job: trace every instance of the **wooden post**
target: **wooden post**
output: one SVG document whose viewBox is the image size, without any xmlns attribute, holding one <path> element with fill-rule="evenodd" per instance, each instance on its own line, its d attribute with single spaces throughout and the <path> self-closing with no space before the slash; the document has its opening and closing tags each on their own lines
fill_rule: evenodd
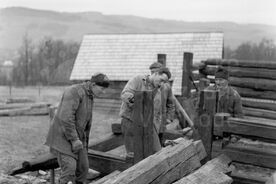
<svg viewBox="0 0 276 184">
<path fill-rule="evenodd" d="M 188 98 L 191 96 L 191 82 L 189 78 L 191 74 L 192 63 L 193 59 L 193 53 L 185 52 L 183 58 L 182 80 L 182 96 Z"/>
<path fill-rule="evenodd" d="M 134 163 L 136 163 L 147 157 L 152 154 L 153 154 L 153 104 L 153 92 L 151 91 L 140 91 L 135 93 L 134 98 L 135 99 L 133 112 L 134 134 L 135 132 L 134 139 Z"/>
<path fill-rule="evenodd" d="M 56 170 L 52 169 L 50 171 L 50 182 L 51 184 L 55 184 L 55 171 Z"/>
<path fill-rule="evenodd" d="M 199 115 L 198 130 L 206 150 L 207 154 L 206 161 L 207 161 L 211 159 L 211 155 L 213 138 L 213 128 L 214 116 L 217 110 L 217 106 L 218 92 L 213 90 L 204 90 L 203 92 L 202 90 L 200 97 L 204 99 L 199 101 L 203 101 L 203 105 L 199 108 L 203 109 L 199 109 L 200 114 Z"/>
</svg>

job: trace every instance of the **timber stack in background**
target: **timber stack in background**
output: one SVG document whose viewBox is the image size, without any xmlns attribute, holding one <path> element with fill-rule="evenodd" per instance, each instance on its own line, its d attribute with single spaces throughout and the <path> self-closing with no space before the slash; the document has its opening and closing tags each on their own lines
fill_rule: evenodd
<svg viewBox="0 0 276 184">
<path fill-rule="evenodd" d="M 209 59 L 203 61 L 199 68 L 199 73 L 198 78 L 202 81 L 209 79 L 210 85 L 214 85 L 214 75 L 217 67 L 222 66 L 227 68 L 229 72 L 229 84 L 237 90 L 242 98 L 243 111 L 245 116 L 244 118 L 234 118 L 224 113 L 215 113 L 213 122 L 212 157 L 215 157 L 219 154 L 223 153 L 231 158 L 236 169 L 231 174 L 235 182 L 248 183 L 265 183 L 271 175 L 276 170 L 276 79 L 276 61 L 249 61 L 229 59 Z"/>
</svg>

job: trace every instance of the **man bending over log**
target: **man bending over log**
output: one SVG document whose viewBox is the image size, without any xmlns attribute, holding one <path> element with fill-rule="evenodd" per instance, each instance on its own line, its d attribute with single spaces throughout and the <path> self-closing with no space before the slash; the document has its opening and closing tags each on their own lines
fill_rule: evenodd
<svg viewBox="0 0 276 184">
<path fill-rule="evenodd" d="M 228 113 L 233 117 L 241 117 L 243 116 L 242 107 L 241 97 L 240 96 L 236 90 L 229 86 L 229 82 L 228 79 L 229 75 L 228 70 L 222 67 L 219 67 L 216 72 L 215 75 L 215 85 L 207 88 L 208 89 L 214 90 L 218 90 L 219 92 L 219 96 L 218 103 L 217 112 L 221 112 Z"/>
<path fill-rule="evenodd" d="M 162 103 L 160 104 L 154 104 L 154 111 L 156 115 L 154 117 L 156 121 L 160 121 L 160 125 L 159 137 L 162 144 L 163 144 L 163 134 L 166 129 L 166 125 L 173 122 L 175 111 L 175 107 L 173 95 L 172 90 L 172 82 L 173 82 L 170 78 L 168 82 L 164 82 L 161 86 L 158 92 L 161 94 L 161 101 L 159 102 L 155 100 L 155 103 Z M 159 69 L 164 66 L 162 64 L 158 62 L 153 62 L 149 67 L 151 74 L 152 74 L 159 70 Z M 161 110 L 160 108 L 161 106 Z"/>
<path fill-rule="evenodd" d="M 135 91 L 153 90 L 155 95 L 154 96 L 154 122 L 153 145 L 153 149 L 155 153 L 161 149 L 161 144 L 159 140 L 158 134 L 160 133 L 161 119 L 161 105 L 161 93 L 159 88 L 161 87 L 163 83 L 168 81 L 171 76 L 169 69 L 165 67 L 161 67 L 150 75 L 144 75 L 137 76 L 128 81 L 121 94 L 122 103 L 120 113 L 120 115 L 122 118 L 121 124 L 122 128 L 122 132 L 124 136 L 124 140 L 126 151 L 128 156 L 133 156 L 134 148 L 134 142 L 133 121 L 132 116 L 134 101 L 134 97 Z M 156 111 L 156 107 L 158 107 L 159 111 Z"/>
<path fill-rule="evenodd" d="M 90 81 L 85 82 L 81 84 L 74 85 L 65 90 L 60 103 L 58 107 L 57 112 L 54 117 L 47 136 L 46 145 L 50 146 L 50 151 L 57 156 L 58 163 L 61 169 L 61 175 L 59 181 L 60 184 L 65 184 L 69 183 L 78 184 L 82 184 L 86 183 L 86 179 L 89 167 L 87 151 L 88 147 L 89 136 L 92 120 L 92 109 L 94 101 L 94 97 L 100 96 L 109 85 L 109 80 L 106 75 L 99 73 L 92 76 Z"/>
</svg>

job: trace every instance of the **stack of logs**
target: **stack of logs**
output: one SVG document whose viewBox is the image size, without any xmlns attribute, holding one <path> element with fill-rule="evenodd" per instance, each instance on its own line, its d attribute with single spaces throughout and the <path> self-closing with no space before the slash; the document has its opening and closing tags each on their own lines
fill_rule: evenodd
<svg viewBox="0 0 276 184">
<path fill-rule="evenodd" d="M 229 83 L 238 91 L 242 98 L 243 111 L 246 117 L 242 118 L 235 118 L 229 117 L 229 114 L 221 113 L 214 114 L 213 131 L 212 149 L 212 157 L 215 157 L 219 154 L 224 153 L 232 159 L 236 168 L 231 175 L 235 181 L 250 183 L 265 183 L 269 176 L 276 170 L 276 116 L 276 62 L 268 61 L 248 61 L 232 60 L 210 59 L 202 62 L 203 64 L 199 70 L 200 77 L 208 79 L 213 83 L 214 81 L 214 75 L 217 67 L 222 66 L 227 68 L 229 72 Z"/>
<path fill-rule="evenodd" d="M 272 119 L 276 119 L 276 61 L 249 61 L 229 59 L 209 59 L 201 62 L 204 64 L 199 68 L 200 77 L 209 78 L 212 84 L 214 77 L 213 77 L 218 66 L 222 66 L 227 68 L 229 72 L 229 81 L 230 85 L 234 87 L 239 93 L 243 97 L 242 100 L 244 108 L 244 114 L 249 116 L 265 118 Z"/>
</svg>

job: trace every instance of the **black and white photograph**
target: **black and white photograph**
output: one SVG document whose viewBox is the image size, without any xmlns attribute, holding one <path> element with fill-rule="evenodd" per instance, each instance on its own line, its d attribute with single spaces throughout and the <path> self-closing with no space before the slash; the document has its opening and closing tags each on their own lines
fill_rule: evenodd
<svg viewBox="0 0 276 184">
<path fill-rule="evenodd" d="M 0 184 L 276 184 L 276 0 L 271 0 L 86 0 L 0 0 Z"/>
</svg>

